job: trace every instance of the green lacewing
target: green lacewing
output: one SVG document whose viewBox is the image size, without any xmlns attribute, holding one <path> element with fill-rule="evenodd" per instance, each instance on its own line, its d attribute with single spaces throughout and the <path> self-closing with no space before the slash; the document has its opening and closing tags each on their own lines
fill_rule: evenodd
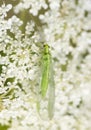
<svg viewBox="0 0 91 130">
<path fill-rule="evenodd" d="M 53 116 L 54 110 L 55 94 L 54 79 L 53 69 L 52 62 L 51 53 L 50 53 L 48 44 L 44 44 L 43 59 L 42 58 L 43 62 L 42 60 L 43 64 L 42 62 L 43 69 L 42 67 L 43 70 L 42 71 L 41 86 L 41 94 L 43 98 L 46 96 L 47 90 L 49 90 L 49 95 L 48 104 L 48 113 L 50 120 Z M 48 88 L 49 86 L 49 89 Z"/>
<path fill-rule="evenodd" d="M 43 68 L 42 73 L 41 86 L 41 94 L 43 98 L 45 97 L 48 87 L 49 79 L 49 75 L 50 65 L 51 59 L 50 61 L 51 57 L 49 50 L 49 47 L 46 43 L 44 46 L 43 56 L 42 61 L 43 59 L 42 64 L 42 70 Z"/>
<path fill-rule="evenodd" d="M 55 96 L 55 87 L 54 78 L 53 67 L 51 54 L 49 49 L 49 45 L 47 44 L 44 44 L 43 56 L 42 61 L 42 69 L 41 82 L 40 89 L 42 98 L 44 99 L 46 95 L 48 89 L 49 91 L 48 106 L 48 114 L 50 119 L 52 119 L 54 111 Z M 41 34 L 40 34 L 40 31 L 39 32 L 39 34 L 41 35 L 40 37 L 40 38 L 43 37 L 40 40 L 40 42 L 44 42 L 45 43 L 45 39 L 44 41 L 43 39 L 45 36 L 43 36 L 43 35 L 43 31 L 42 30 L 42 34 Z M 35 25 L 38 29 L 38 30 L 41 30 L 42 28 L 42 27 L 40 28 L 38 27 L 32 15 L 31 16 L 31 17 L 35 23 Z M 40 107 L 39 103 L 37 103 L 37 108 L 39 112 Z"/>
</svg>

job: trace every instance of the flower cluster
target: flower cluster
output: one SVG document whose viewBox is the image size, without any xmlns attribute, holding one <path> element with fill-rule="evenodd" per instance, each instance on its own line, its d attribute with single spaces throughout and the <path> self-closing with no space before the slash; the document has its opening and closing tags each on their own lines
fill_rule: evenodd
<svg viewBox="0 0 91 130">
<path fill-rule="evenodd" d="M 91 21 L 90 23 L 91 15 L 91 0 L 37 0 L 25 0 L 17 1 L 11 0 L 11 2 L 7 2 L 7 4 L 2 4 L 0 7 L 0 129 L 11 130 L 75 130 L 91 130 L 91 103 L 90 105 L 91 97 L 91 63 L 90 65 L 91 57 Z M 55 89 L 55 94 L 54 115 L 51 121 L 48 116 L 48 110 L 47 106 L 48 102 L 48 94 L 46 94 L 46 98 L 44 100 L 40 95 L 40 85 L 42 66 L 43 46 L 43 42 L 47 43 L 50 47 L 50 51 L 53 64 L 54 75 Z"/>
</svg>

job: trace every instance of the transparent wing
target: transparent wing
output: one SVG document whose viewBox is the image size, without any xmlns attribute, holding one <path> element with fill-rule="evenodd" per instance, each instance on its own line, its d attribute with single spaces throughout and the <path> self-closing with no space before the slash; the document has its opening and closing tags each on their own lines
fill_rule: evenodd
<svg viewBox="0 0 91 130">
<path fill-rule="evenodd" d="M 48 106 L 48 111 L 49 117 L 51 120 L 54 114 L 54 110 L 55 98 L 55 88 L 54 75 L 53 66 L 52 62 L 53 63 L 51 58 L 50 70 L 50 74 L 49 85 L 49 93 Z"/>
</svg>

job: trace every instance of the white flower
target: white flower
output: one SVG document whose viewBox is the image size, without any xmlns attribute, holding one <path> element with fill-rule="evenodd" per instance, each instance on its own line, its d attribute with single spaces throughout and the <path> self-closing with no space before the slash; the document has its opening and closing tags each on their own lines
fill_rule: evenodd
<svg viewBox="0 0 91 130">
<path fill-rule="evenodd" d="M 13 0 L 13 5 L 9 4 L 4 5 L 4 3 L 0 8 L 0 128 L 5 126 L 9 126 L 7 130 L 43 130 L 55 130 L 59 129 L 66 130 L 91 130 L 91 104 L 90 106 L 91 98 L 91 35 L 91 15 L 90 0 L 54 0 L 37 0 L 20 0 L 15 6 Z M 40 85 L 42 72 L 43 66 L 42 68 L 44 44 L 45 43 L 49 45 L 49 52 L 50 52 L 53 65 L 55 86 L 55 99 L 54 116 L 50 121 L 48 114 L 48 90 L 45 98 L 43 99 L 40 92 L 41 90 Z M 9 13 L 9 11 L 12 7 L 12 12 Z M 33 14 L 34 19 L 30 18 Z M 8 4 L 12 2 L 7 1 Z M 39 26 L 37 28 L 37 21 Z M 48 74 L 50 75 L 51 70 Z"/>
</svg>

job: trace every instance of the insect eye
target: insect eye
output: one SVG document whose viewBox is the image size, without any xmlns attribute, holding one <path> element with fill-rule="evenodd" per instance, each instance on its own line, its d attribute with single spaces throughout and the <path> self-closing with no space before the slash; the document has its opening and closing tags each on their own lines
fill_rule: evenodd
<svg viewBox="0 0 91 130">
<path fill-rule="evenodd" d="M 47 45 L 48 44 L 44 44 L 43 47 L 46 47 Z"/>
<path fill-rule="evenodd" d="M 47 47 L 50 48 L 50 47 L 48 44 L 44 44 L 43 47 Z"/>
</svg>

